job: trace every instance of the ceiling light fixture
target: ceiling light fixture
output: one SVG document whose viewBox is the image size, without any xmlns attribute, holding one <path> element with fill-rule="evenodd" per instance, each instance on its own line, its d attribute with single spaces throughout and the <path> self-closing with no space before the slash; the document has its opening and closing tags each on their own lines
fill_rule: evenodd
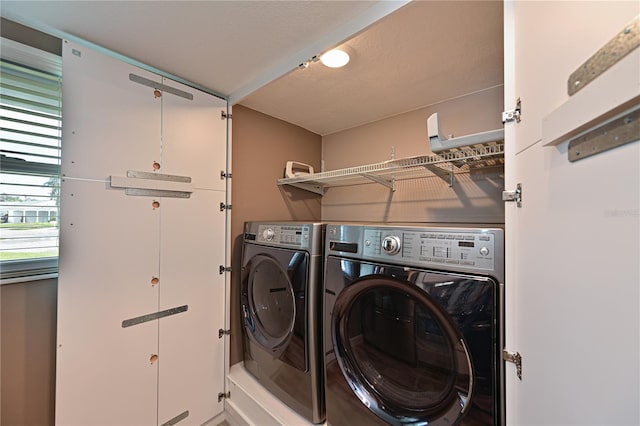
<svg viewBox="0 0 640 426">
<path fill-rule="evenodd" d="M 331 68 L 339 68 L 345 66 L 349 62 L 350 58 L 348 53 L 343 50 L 338 49 L 334 49 L 325 53 L 320 56 L 320 60 L 322 63 L 324 65 Z"/>
</svg>

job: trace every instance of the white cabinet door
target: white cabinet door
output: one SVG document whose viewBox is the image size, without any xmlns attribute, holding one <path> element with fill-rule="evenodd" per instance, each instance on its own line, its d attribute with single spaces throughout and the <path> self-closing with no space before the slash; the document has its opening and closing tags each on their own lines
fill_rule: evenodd
<svg viewBox="0 0 640 426">
<path fill-rule="evenodd" d="M 148 90 L 128 79 L 129 74 L 140 70 L 71 43 L 65 43 L 63 59 L 63 126 L 60 258 L 58 293 L 58 336 L 56 395 L 56 423 L 65 425 L 114 424 L 127 425 L 154 424 L 157 419 L 157 365 L 150 358 L 158 352 L 158 326 L 156 321 L 123 328 L 123 321 L 155 312 L 158 306 L 158 288 L 151 282 L 159 273 L 159 239 L 160 213 L 148 198 L 126 196 L 123 190 L 109 189 L 108 178 L 110 174 L 125 176 L 128 169 L 149 168 L 159 151 L 160 123 L 160 105 Z"/>
<path fill-rule="evenodd" d="M 188 416 L 179 424 L 200 425 L 222 412 L 224 407 L 222 402 L 218 403 L 217 394 L 224 391 L 224 339 L 219 338 L 218 329 L 224 329 L 225 274 L 219 274 L 219 266 L 225 264 L 225 213 L 219 211 L 219 203 L 224 201 L 225 191 L 196 190 L 189 199 L 162 199 L 162 205 L 160 310 L 183 306 L 189 307 L 186 312 L 160 320 L 159 414 L 160 425 L 188 411 Z"/>
<path fill-rule="evenodd" d="M 225 265 L 225 212 L 220 211 L 219 204 L 225 202 L 226 179 L 221 179 L 220 172 L 226 170 L 226 119 L 221 119 L 221 112 L 226 110 L 226 101 L 164 78 L 162 82 L 174 92 L 165 91 L 162 96 L 162 173 L 190 177 L 194 190 L 189 199 L 162 198 L 161 259 L 160 310 L 186 306 L 187 312 L 160 320 L 159 425 L 182 417 L 180 424 L 200 425 L 222 412 L 225 405 L 217 400 L 217 394 L 224 391 L 224 339 L 218 338 L 218 329 L 224 329 L 225 309 L 225 275 L 219 273 L 219 266 Z"/>
<path fill-rule="evenodd" d="M 163 79 L 163 83 L 182 92 L 186 95 L 191 95 L 194 99 L 189 99 L 182 96 L 167 93 L 163 95 L 162 149 L 163 153 L 162 172 L 168 174 L 184 175 L 187 169 L 192 180 L 194 187 L 220 190 L 224 191 L 226 187 L 226 180 L 221 178 L 220 173 L 226 170 L 226 128 L 228 120 L 222 119 L 221 113 L 226 110 L 226 101 L 170 80 Z"/>
<path fill-rule="evenodd" d="M 62 425 L 116 424 L 121 425 L 156 424 L 157 364 L 150 359 L 158 350 L 158 326 L 156 321 L 123 328 L 122 321 L 158 311 L 158 289 L 150 282 L 158 273 L 158 240 L 159 212 L 152 209 L 148 199 L 128 197 L 119 191 L 106 191 L 104 182 L 71 179 L 66 178 L 62 184 L 62 200 L 59 283 L 58 288 L 58 312 L 56 402 L 56 423 Z"/>
<path fill-rule="evenodd" d="M 568 96 L 567 84 L 570 74 L 630 23 L 640 11 L 640 2 L 617 1 L 536 2 L 505 2 L 505 105 L 513 107 L 517 97 L 522 100 L 522 121 L 505 125 L 506 148 L 505 185 L 510 190 L 521 182 L 523 195 L 521 209 L 513 203 L 506 204 L 506 348 L 522 355 L 522 381 L 517 378 L 515 365 L 506 364 L 506 416 L 508 425 L 590 425 L 639 424 L 640 378 L 640 285 L 639 258 L 640 150 L 638 141 L 574 162 L 567 161 L 568 140 L 549 147 L 548 122 L 572 120 L 578 125 L 593 119 L 585 111 L 606 113 L 612 93 L 637 93 L 640 81 L 640 58 L 638 49 L 574 95 Z M 609 78 L 625 68 L 627 79 Z"/>
</svg>

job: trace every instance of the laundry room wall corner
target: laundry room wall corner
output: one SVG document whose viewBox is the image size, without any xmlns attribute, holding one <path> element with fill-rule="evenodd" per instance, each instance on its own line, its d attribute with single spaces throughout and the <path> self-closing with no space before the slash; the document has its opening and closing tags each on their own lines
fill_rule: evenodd
<svg viewBox="0 0 640 426">
<path fill-rule="evenodd" d="M 240 255 L 244 222 L 248 221 L 269 220 L 294 221 L 319 221 L 321 213 L 321 199 L 319 195 L 311 194 L 301 190 L 285 194 L 277 185 L 277 179 L 284 177 L 285 162 L 293 160 L 309 164 L 316 170 L 320 169 L 322 141 L 321 136 L 294 125 L 240 105 L 234 105 L 231 123 L 233 135 L 232 145 L 233 155 L 232 161 L 233 183 L 231 219 L 232 265 L 240 265 Z M 237 300 L 232 298 L 230 310 L 231 318 L 230 366 L 242 360 L 241 326 Z M 231 277 L 233 298 L 238 294 L 238 270 L 233 269 Z"/>
</svg>

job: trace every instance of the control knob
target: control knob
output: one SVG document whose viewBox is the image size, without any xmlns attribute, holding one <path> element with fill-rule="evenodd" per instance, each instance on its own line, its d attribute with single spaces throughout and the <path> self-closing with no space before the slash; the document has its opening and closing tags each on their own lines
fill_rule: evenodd
<svg viewBox="0 0 640 426">
<path fill-rule="evenodd" d="M 391 255 L 395 255 L 400 251 L 401 247 L 401 241 L 399 237 L 395 236 L 386 236 L 382 242 L 382 248 L 384 252 Z"/>
<path fill-rule="evenodd" d="M 274 232 L 273 229 L 269 228 L 268 228 L 263 231 L 263 238 L 268 241 L 270 241 L 272 240 L 274 236 Z"/>
</svg>

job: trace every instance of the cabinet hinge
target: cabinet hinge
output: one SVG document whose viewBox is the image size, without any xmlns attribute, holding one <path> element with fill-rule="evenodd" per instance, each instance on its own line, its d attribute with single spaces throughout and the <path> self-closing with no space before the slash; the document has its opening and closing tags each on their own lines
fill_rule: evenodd
<svg viewBox="0 0 640 426">
<path fill-rule="evenodd" d="M 502 123 L 510 122 L 515 121 L 518 123 L 521 121 L 521 101 L 519 97 L 517 100 L 515 109 L 504 111 L 502 113 Z"/>
<path fill-rule="evenodd" d="M 512 352 L 505 349 L 503 351 L 503 359 L 504 361 L 512 363 L 516 365 L 516 372 L 518 379 L 522 380 L 522 355 L 518 352 Z"/>
<path fill-rule="evenodd" d="M 224 120 L 228 118 L 228 119 L 232 119 L 232 114 L 228 114 L 226 111 L 222 110 L 221 111 L 221 119 Z"/>
<path fill-rule="evenodd" d="M 220 172 L 220 180 L 223 180 L 227 178 L 232 178 L 232 173 L 227 173 L 223 170 L 221 171 Z"/>
<path fill-rule="evenodd" d="M 224 399 L 229 399 L 230 397 L 230 391 L 229 391 L 225 393 L 223 392 L 218 393 L 218 402 L 220 402 Z"/>
<path fill-rule="evenodd" d="M 231 333 L 232 332 L 228 329 L 220 329 L 218 330 L 219 332 L 218 337 L 221 338 L 225 335 L 230 335 Z"/>
<path fill-rule="evenodd" d="M 516 188 L 515 190 L 503 191 L 502 194 L 502 199 L 503 201 L 516 202 L 517 207 L 522 207 L 522 187 L 521 183 L 518 183 Z"/>
<path fill-rule="evenodd" d="M 228 204 L 228 205 L 222 202 L 220 202 L 220 210 L 221 212 L 225 210 L 229 210 L 233 207 L 232 206 L 231 204 Z"/>
<path fill-rule="evenodd" d="M 220 265 L 219 268 L 219 274 L 224 274 L 226 272 L 230 272 L 232 271 L 232 267 L 226 267 L 222 265 Z"/>
</svg>

